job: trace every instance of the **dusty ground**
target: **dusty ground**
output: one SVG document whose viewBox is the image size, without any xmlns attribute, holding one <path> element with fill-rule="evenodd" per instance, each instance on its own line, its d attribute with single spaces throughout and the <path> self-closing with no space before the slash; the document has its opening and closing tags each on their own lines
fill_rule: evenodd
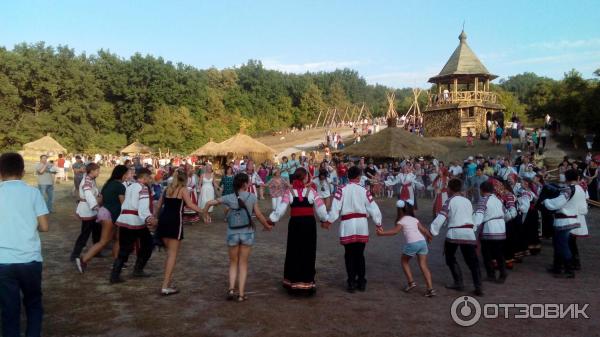
<svg viewBox="0 0 600 337">
<path fill-rule="evenodd" d="M 51 231 L 42 235 L 44 261 L 44 335 L 50 336 L 369 336 L 439 335 L 490 336 L 517 334 L 524 336 L 594 336 L 600 335 L 600 260 L 600 237 L 595 226 L 600 218 L 600 211 L 594 208 L 588 217 L 593 237 L 579 241 L 583 268 L 573 280 L 554 279 L 545 272 L 545 266 L 551 262 L 550 241 L 545 241 L 541 255 L 529 257 L 511 272 L 505 285 L 484 283 L 485 296 L 480 301 L 487 303 L 589 303 L 588 320 L 530 320 L 506 319 L 484 320 L 469 328 L 458 327 L 450 317 L 451 304 L 461 293 L 444 289 L 443 285 L 451 279 L 442 254 L 443 236 L 435 238 L 430 247 L 429 262 L 439 296 L 432 298 L 423 298 L 423 280 L 414 264 L 413 268 L 419 287 L 409 294 L 401 292 L 405 282 L 399 263 L 402 246 L 402 237 L 376 237 L 373 230 L 366 252 L 368 288 L 365 293 L 347 294 L 344 289 L 345 281 L 343 249 L 337 242 L 337 225 L 330 231 L 318 230 L 317 271 L 318 293 L 312 298 L 296 298 L 288 296 L 280 287 L 285 252 L 287 219 L 282 220 L 272 233 L 259 232 L 252 254 L 248 285 L 250 301 L 243 303 L 225 302 L 224 295 L 227 284 L 227 254 L 225 240 L 226 225 L 221 221 L 221 209 L 216 210 L 215 223 L 187 226 L 175 277 L 181 293 L 165 299 L 158 295 L 165 252 L 154 252 L 147 269 L 156 276 L 143 280 L 131 279 L 126 271 L 127 282 L 121 285 L 108 285 L 111 258 L 94 259 L 85 275 L 79 275 L 68 258 L 80 226 L 73 214 L 75 205 L 69 195 L 70 185 L 58 185 L 57 212 L 51 216 Z M 395 211 L 392 199 L 378 200 L 387 228 L 392 225 Z M 431 200 L 422 199 L 417 216 L 426 224 L 430 222 Z M 461 260 L 466 284 L 470 285 L 466 267 Z M 263 202 L 262 209 L 266 211 L 269 206 Z"/>
</svg>

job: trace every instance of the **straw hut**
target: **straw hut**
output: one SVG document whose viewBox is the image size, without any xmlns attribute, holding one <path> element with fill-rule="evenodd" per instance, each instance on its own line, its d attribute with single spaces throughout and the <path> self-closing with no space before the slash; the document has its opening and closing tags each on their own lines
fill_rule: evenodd
<svg viewBox="0 0 600 337">
<path fill-rule="evenodd" d="M 217 148 L 219 144 L 215 142 L 212 141 L 212 138 L 211 140 L 193 152 L 192 151 L 191 156 L 207 156 L 205 157 L 215 156 L 217 153 Z"/>
<path fill-rule="evenodd" d="M 439 155 L 448 152 L 448 148 L 431 140 L 421 137 L 404 130 L 403 128 L 389 127 L 373 135 L 369 136 L 359 143 L 351 145 L 340 151 L 344 154 L 352 156 L 359 156 L 382 159 L 391 158 L 411 157 L 431 155 Z"/>
<path fill-rule="evenodd" d="M 136 141 L 124 148 L 120 151 L 122 154 L 149 154 L 153 152 L 153 149 L 150 147 L 140 143 Z"/>
<path fill-rule="evenodd" d="M 220 143 L 215 146 L 215 156 L 227 157 L 229 158 L 240 157 L 245 155 L 251 158 L 256 162 L 261 162 L 265 160 L 272 160 L 276 152 L 275 150 L 245 134 L 239 133 L 234 136 Z"/>
<path fill-rule="evenodd" d="M 43 155 L 47 155 L 50 157 L 56 157 L 59 153 L 66 154 L 68 151 L 49 134 L 39 139 L 34 141 L 23 145 L 23 156 L 27 159 L 39 159 L 39 156 Z"/>
</svg>

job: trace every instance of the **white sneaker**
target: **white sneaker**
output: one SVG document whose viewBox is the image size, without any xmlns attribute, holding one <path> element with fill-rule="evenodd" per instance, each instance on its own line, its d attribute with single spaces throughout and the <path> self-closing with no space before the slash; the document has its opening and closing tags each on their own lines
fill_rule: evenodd
<svg viewBox="0 0 600 337">
<path fill-rule="evenodd" d="M 75 259 L 75 263 L 79 272 L 82 274 L 84 273 L 87 266 L 87 264 L 86 263 L 82 261 L 80 257 L 78 257 Z"/>
</svg>

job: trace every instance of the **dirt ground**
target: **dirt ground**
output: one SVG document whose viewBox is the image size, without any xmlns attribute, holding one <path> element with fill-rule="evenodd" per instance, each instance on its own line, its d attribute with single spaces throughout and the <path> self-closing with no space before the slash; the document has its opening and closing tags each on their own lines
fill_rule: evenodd
<svg viewBox="0 0 600 337">
<path fill-rule="evenodd" d="M 517 264 L 504 285 L 484 283 L 485 296 L 479 299 L 484 303 L 589 303 L 587 320 L 483 319 L 473 327 L 461 327 L 453 322 L 450 313 L 451 304 L 458 296 L 471 294 L 471 283 L 466 266 L 459 256 L 467 287 L 464 292 L 454 292 L 443 287 L 451 279 L 442 254 L 444 235 L 437 236 L 430 246 L 429 263 L 438 297 L 423 298 L 424 282 L 416 265 L 412 269 L 419 287 L 407 294 L 402 291 L 406 281 L 400 267 L 402 237 L 376 237 L 373 228 L 366 252 L 368 287 L 367 292 L 350 294 L 345 291 L 345 272 L 342 246 L 338 243 L 337 224 L 329 231 L 319 229 L 317 255 L 317 294 L 310 298 L 290 297 L 281 287 L 287 230 L 287 218 L 283 219 L 272 232 L 258 232 L 251 258 L 248 283 L 249 301 L 242 303 L 225 302 L 228 260 L 225 239 L 226 226 L 222 221 L 222 208 L 215 209 L 214 223 L 187 226 L 175 277 L 180 294 L 165 298 L 158 296 L 166 253 L 155 251 L 146 269 L 155 276 L 144 280 L 130 278 L 128 270 L 124 272 L 127 282 L 112 286 L 108 282 L 111 258 L 97 258 L 92 261 L 86 274 L 80 275 L 68 258 L 81 225 L 73 215 L 75 204 L 69 193 L 72 185 L 57 185 L 56 213 L 52 214 L 50 232 L 42 234 L 44 262 L 44 336 L 349 336 L 458 336 L 498 336 L 512 334 L 524 336 L 600 336 L 600 236 L 595 228 L 600 218 L 600 210 L 592 209 L 588 217 L 592 238 L 579 240 L 583 267 L 575 279 L 556 279 L 544 272 L 551 259 L 552 250 L 550 240 L 543 241 L 542 254 L 525 258 L 523 264 Z M 395 217 L 394 201 L 390 199 L 377 200 L 384 216 L 384 227 L 391 228 Z M 417 217 L 428 226 L 431 219 L 431 199 L 420 199 Z M 261 202 L 261 208 L 267 213 L 270 203 Z"/>
</svg>

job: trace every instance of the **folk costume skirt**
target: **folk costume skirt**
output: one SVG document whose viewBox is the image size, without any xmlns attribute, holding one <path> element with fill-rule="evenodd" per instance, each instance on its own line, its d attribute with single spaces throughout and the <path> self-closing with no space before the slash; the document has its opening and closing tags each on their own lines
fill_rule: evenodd
<svg viewBox="0 0 600 337">
<path fill-rule="evenodd" d="M 309 216 L 292 216 L 289 221 L 286 254 L 284 269 L 284 275 L 283 286 L 288 289 L 298 292 L 309 292 L 314 290 L 315 286 L 315 279 L 316 269 L 315 271 L 317 229 L 316 222 L 314 215 Z"/>
</svg>

